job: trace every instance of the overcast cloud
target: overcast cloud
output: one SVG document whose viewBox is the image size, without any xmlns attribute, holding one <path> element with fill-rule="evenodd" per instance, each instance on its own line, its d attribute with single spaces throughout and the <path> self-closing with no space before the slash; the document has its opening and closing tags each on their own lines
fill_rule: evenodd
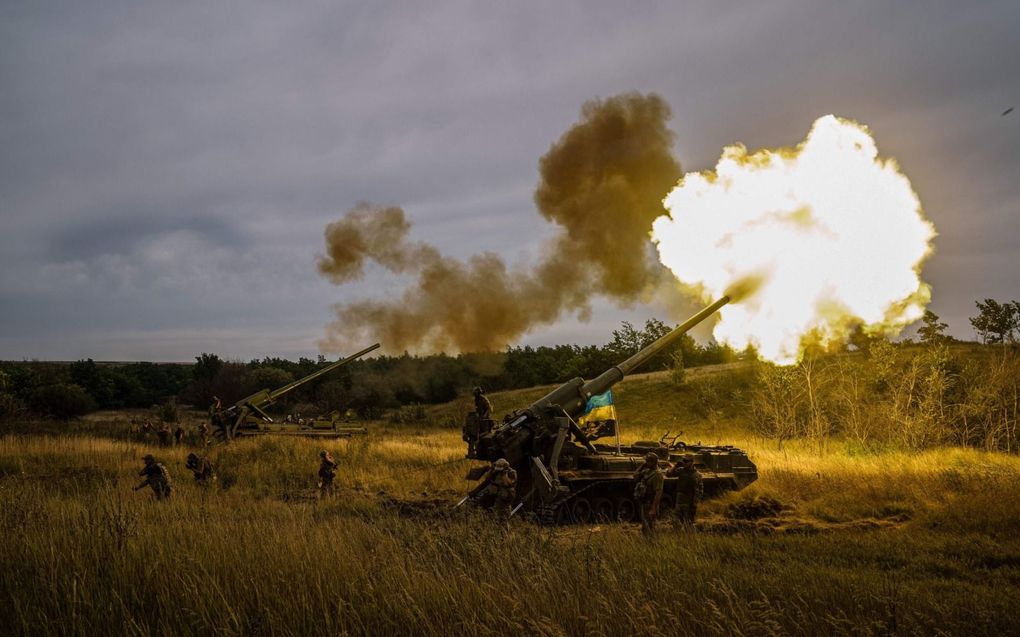
<svg viewBox="0 0 1020 637">
<path fill-rule="evenodd" d="M 1020 299 L 1019 113 L 999 115 L 1020 100 L 1020 2 L 815 3 L 559 3 L 113 2 L 5 2 L 0 14 L 0 358 L 187 360 L 205 350 L 236 358 L 313 355 L 336 301 L 397 294 L 405 282 L 379 270 L 355 285 L 335 288 L 315 272 L 325 225 L 361 200 L 402 206 L 414 224 L 412 234 L 457 257 L 492 249 L 513 262 L 535 256 L 535 245 L 553 233 L 531 203 L 539 158 L 574 121 L 584 100 L 632 90 L 660 93 L 672 105 L 677 154 L 686 170 L 710 168 L 724 145 L 740 141 L 750 147 L 792 144 L 801 140 L 816 117 L 831 112 L 869 125 L 883 155 L 897 158 L 940 234 L 924 275 L 934 288 L 932 307 L 959 337 L 969 337 L 975 298 Z M 620 320 L 664 316 L 663 308 L 641 306 L 622 310 L 602 302 L 587 325 L 570 319 L 528 335 L 527 343 L 604 342 Z"/>
</svg>

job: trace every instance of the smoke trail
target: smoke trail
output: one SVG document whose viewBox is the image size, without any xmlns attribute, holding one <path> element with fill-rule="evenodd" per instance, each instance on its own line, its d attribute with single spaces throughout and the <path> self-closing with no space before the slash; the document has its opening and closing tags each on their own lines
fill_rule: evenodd
<svg viewBox="0 0 1020 637">
<path fill-rule="evenodd" d="M 742 146 L 726 147 L 714 171 L 687 175 L 664 201 L 671 214 L 655 221 L 653 234 L 662 260 L 682 283 L 692 286 L 707 298 L 718 297 L 737 280 L 755 282 L 742 302 L 723 308 L 713 334 L 738 349 L 754 343 L 763 357 L 781 363 L 795 362 L 808 338 L 825 343 L 844 341 L 854 326 L 861 325 L 867 332 L 893 334 L 920 317 L 931 293 L 920 277 L 921 264 L 930 253 L 934 228 L 924 217 L 916 194 L 894 161 L 879 158 L 875 141 L 864 126 L 829 115 L 816 120 L 806 140 L 796 147 L 748 153 Z"/>
<path fill-rule="evenodd" d="M 389 351 L 476 351 L 501 349 L 538 325 L 550 324 L 568 312 L 587 320 L 592 296 L 602 294 L 624 305 L 674 287 L 661 285 L 673 277 L 657 261 L 649 237 L 652 220 L 663 214 L 662 195 L 677 182 L 682 170 L 670 151 L 674 137 L 666 125 L 671 111 L 661 96 L 630 93 L 584 104 L 580 118 L 539 161 L 540 181 L 534 198 L 541 216 L 560 227 L 560 232 L 544 246 L 536 264 L 510 267 L 495 253 L 482 253 L 463 261 L 442 255 L 433 245 L 409 240 L 410 225 L 401 209 L 360 204 L 326 228 L 326 254 L 318 261 L 319 272 L 338 285 L 363 277 L 366 263 L 371 261 L 396 274 L 411 274 L 416 280 L 396 299 L 359 301 L 335 307 L 337 316 L 319 346 L 333 352 L 367 340 L 380 340 Z"/>
</svg>

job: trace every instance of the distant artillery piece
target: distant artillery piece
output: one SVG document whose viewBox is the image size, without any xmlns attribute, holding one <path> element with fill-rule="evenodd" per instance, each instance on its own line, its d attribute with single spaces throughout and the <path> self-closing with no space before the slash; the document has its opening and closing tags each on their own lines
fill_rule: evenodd
<svg viewBox="0 0 1020 637">
<path fill-rule="evenodd" d="M 345 427 L 339 425 L 339 418 L 313 420 L 305 424 L 278 423 L 263 410 L 292 390 L 360 357 L 380 347 L 377 343 L 346 358 L 337 361 L 304 377 L 275 390 L 263 389 L 241 400 L 226 408 L 214 411 L 211 418 L 215 436 L 222 441 L 227 441 L 240 436 L 263 435 L 287 435 L 309 437 L 338 438 L 366 432 L 365 428 Z"/>
</svg>

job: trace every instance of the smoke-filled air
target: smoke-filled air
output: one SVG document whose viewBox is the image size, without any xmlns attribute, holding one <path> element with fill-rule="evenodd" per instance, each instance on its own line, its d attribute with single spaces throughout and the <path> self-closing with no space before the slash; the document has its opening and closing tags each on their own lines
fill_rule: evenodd
<svg viewBox="0 0 1020 637">
<path fill-rule="evenodd" d="M 666 125 L 671 111 L 661 96 L 630 93 L 584 104 L 580 121 L 568 130 L 539 161 L 540 178 L 534 197 L 539 214 L 560 228 L 551 240 L 535 246 L 538 255 L 534 262 L 510 267 L 496 254 L 485 252 L 463 261 L 442 254 L 435 246 L 410 239 L 411 224 L 402 208 L 360 204 L 325 229 L 326 254 L 318 260 L 319 271 L 338 286 L 361 278 L 370 263 L 413 280 L 397 299 L 357 301 L 336 306 L 336 317 L 320 346 L 327 351 L 344 351 L 376 339 L 390 351 L 476 351 L 501 349 L 538 325 L 550 324 L 569 313 L 586 320 L 593 295 L 603 295 L 622 305 L 651 299 L 652 295 L 677 295 L 672 276 L 657 260 L 650 239 L 651 222 L 665 212 L 661 198 L 679 179 L 682 169 L 672 154 L 673 135 Z"/>
<path fill-rule="evenodd" d="M 705 299 L 717 298 L 738 282 L 752 282 L 740 302 L 722 308 L 714 337 L 740 350 L 752 344 L 763 358 L 784 364 L 796 361 L 809 341 L 824 345 L 846 339 L 854 329 L 891 335 L 920 318 L 931 292 L 919 276 L 922 263 L 931 252 L 934 228 L 924 217 L 916 194 L 894 160 L 880 158 L 874 139 L 863 125 L 830 115 L 817 119 L 806 139 L 795 147 L 749 153 L 742 145 L 726 147 L 714 170 L 686 175 L 664 200 L 669 213 L 653 222 L 653 235 L 661 260 L 683 284 Z"/>
</svg>

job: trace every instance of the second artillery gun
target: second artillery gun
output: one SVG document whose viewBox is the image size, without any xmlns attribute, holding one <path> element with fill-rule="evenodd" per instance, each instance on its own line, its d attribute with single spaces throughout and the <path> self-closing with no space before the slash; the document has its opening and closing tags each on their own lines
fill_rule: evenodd
<svg viewBox="0 0 1020 637">
<path fill-rule="evenodd" d="M 331 364 L 275 390 L 263 389 L 225 408 L 211 410 L 211 418 L 214 435 L 219 439 L 226 441 L 239 436 L 273 434 L 296 435 L 310 437 L 343 437 L 366 432 L 363 428 L 338 427 L 336 418 L 324 422 L 327 426 L 319 425 L 320 421 L 312 420 L 308 426 L 288 423 L 277 423 L 264 410 L 284 395 L 303 385 L 380 347 L 379 342 L 369 347 Z"/>
<path fill-rule="evenodd" d="M 575 377 L 525 408 L 513 411 L 498 426 L 478 428 L 476 419 L 464 428 L 469 458 L 493 462 L 504 457 L 516 471 L 518 478 L 515 507 L 534 512 L 541 522 L 611 520 L 631 521 L 637 514 L 637 505 L 633 497 L 635 470 L 642 464 L 647 453 L 654 452 L 664 462 L 691 456 L 702 477 L 706 496 L 744 488 L 757 478 L 757 469 L 744 452 L 731 446 L 691 445 L 664 437 L 660 441 L 638 442 L 627 446 L 594 444 L 577 423 L 591 398 L 604 393 L 628 374 L 678 340 L 684 334 L 730 301 L 730 296 L 724 296 L 637 353 L 590 381 Z M 661 506 L 665 509 L 674 507 L 677 495 L 675 479 L 666 478 Z M 484 480 L 467 496 L 486 507 L 486 485 Z M 478 480 L 488 473 L 485 467 L 477 467 L 468 474 L 468 480 Z"/>
</svg>

